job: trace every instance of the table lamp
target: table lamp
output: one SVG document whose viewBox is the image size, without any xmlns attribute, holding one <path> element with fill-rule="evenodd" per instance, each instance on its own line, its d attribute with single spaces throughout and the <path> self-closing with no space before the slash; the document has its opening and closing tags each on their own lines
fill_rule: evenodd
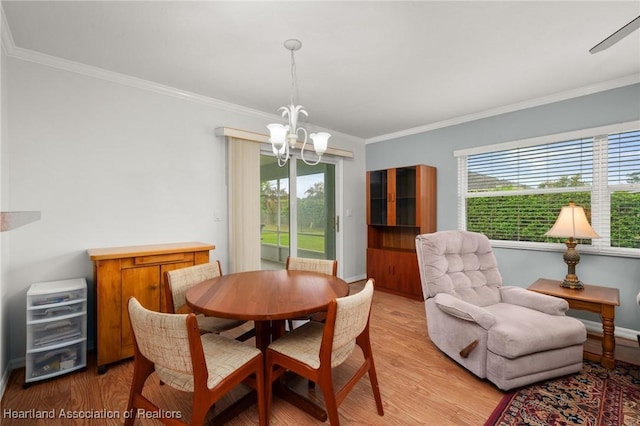
<svg viewBox="0 0 640 426">
<path fill-rule="evenodd" d="M 568 267 L 568 273 L 560 286 L 573 289 L 584 289 L 583 283 L 580 281 L 575 273 L 575 269 L 580 260 L 580 256 L 575 249 L 577 242 L 573 239 L 578 238 L 599 238 L 599 236 L 591 227 L 586 217 L 583 207 L 577 206 L 571 201 L 568 206 L 563 206 L 555 223 L 551 229 L 543 235 L 553 237 L 569 237 L 565 242 L 567 249 L 564 253 L 563 258 Z"/>
</svg>

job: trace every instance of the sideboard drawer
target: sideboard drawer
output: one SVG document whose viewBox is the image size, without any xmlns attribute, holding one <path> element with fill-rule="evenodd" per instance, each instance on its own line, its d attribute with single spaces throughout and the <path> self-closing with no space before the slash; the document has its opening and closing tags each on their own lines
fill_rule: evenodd
<svg viewBox="0 0 640 426">
<path fill-rule="evenodd" d="M 129 268 L 147 265 L 162 264 L 182 262 L 192 262 L 194 259 L 194 254 L 192 253 L 173 253 L 153 255 L 126 258 L 122 259 L 122 268 Z"/>
</svg>

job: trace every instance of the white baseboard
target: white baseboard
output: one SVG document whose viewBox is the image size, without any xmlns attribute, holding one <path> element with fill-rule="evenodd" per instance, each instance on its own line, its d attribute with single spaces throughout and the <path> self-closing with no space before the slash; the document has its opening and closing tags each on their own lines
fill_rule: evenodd
<svg viewBox="0 0 640 426">
<path fill-rule="evenodd" d="M 362 275 L 352 277 L 344 278 L 343 279 L 348 283 L 353 283 L 359 281 L 364 280 L 368 277 L 364 274 Z"/>
<path fill-rule="evenodd" d="M 614 330 L 615 337 L 623 338 L 634 341 L 637 339 L 637 335 L 640 335 L 640 331 L 636 330 L 619 327 L 616 326 Z M 592 332 L 598 334 L 602 334 L 602 323 L 588 320 L 580 319 L 581 322 L 583 322 L 588 332 Z"/>
<path fill-rule="evenodd" d="M 8 384 L 11 373 L 13 369 L 11 363 L 12 362 L 8 362 L 5 371 L 2 372 L 2 376 L 0 378 L 0 401 L 3 397 L 5 391 Z"/>
<path fill-rule="evenodd" d="M 9 365 L 11 369 L 12 370 L 25 367 L 25 357 L 18 357 L 20 358 L 15 358 L 9 361 Z"/>
</svg>

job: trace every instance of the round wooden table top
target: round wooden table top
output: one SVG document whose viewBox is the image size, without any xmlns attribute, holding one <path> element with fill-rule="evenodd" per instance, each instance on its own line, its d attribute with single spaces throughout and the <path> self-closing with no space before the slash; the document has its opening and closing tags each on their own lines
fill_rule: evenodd
<svg viewBox="0 0 640 426">
<path fill-rule="evenodd" d="M 260 321 L 279 320 L 303 316 L 325 310 L 331 300 L 348 295 L 349 291 L 348 284 L 342 279 L 329 275 L 305 271 L 283 270 L 263 270 L 229 274 L 205 281 L 196 285 L 186 292 L 186 304 L 196 311 L 207 315 L 235 319 Z"/>
</svg>

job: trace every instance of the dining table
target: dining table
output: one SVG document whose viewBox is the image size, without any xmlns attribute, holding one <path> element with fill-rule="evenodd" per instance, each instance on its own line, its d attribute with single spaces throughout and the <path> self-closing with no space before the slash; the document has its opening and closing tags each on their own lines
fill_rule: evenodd
<svg viewBox="0 0 640 426">
<path fill-rule="evenodd" d="M 326 311 L 331 300 L 349 295 L 349 286 L 347 282 L 335 276 L 313 272 L 292 270 L 257 270 L 227 274 L 204 281 L 194 286 L 186 292 L 186 303 L 194 311 L 209 316 L 251 321 L 255 323 L 255 345 L 264 354 L 269 344 L 285 333 L 285 320 L 304 317 L 314 313 Z M 327 421 L 326 411 L 307 398 L 291 389 L 281 378 L 273 383 L 274 393 L 321 421 Z M 255 402 L 255 393 L 251 392 L 231 405 L 223 412 L 216 415 L 216 420 L 222 423 Z"/>
</svg>

